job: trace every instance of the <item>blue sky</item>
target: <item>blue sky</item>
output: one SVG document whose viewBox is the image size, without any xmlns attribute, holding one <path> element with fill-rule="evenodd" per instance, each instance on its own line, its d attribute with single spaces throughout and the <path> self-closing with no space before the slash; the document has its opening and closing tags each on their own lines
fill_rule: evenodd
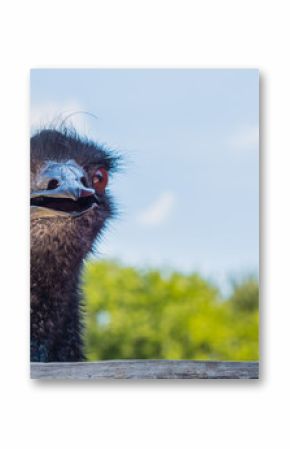
<svg viewBox="0 0 290 449">
<path fill-rule="evenodd" d="M 257 70 L 91 70 L 33 70 L 31 74 L 31 115 L 32 129 L 56 118 L 78 111 L 86 111 L 95 115 L 97 119 L 78 113 L 70 121 L 82 133 L 120 151 L 124 155 L 125 170 L 111 180 L 111 189 L 119 204 L 120 216 L 111 226 L 99 247 L 99 257 L 117 258 L 127 264 L 172 268 L 184 271 L 198 271 L 223 286 L 229 276 L 258 272 L 259 239 L 259 75 Z"/>
</svg>

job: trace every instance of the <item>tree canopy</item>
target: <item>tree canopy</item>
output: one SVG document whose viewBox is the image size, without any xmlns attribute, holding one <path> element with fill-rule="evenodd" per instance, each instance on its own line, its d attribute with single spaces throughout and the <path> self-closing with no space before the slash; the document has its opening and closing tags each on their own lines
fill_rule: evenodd
<svg viewBox="0 0 290 449">
<path fill-rule="evenodd" d="M 157 270 L 142 270 L 131 267 L 125 267 L 116 262 L 108 261 L 99 262 L 90 260 L 85 265 L 83 276 L 83 289 L 85 297 L 86 309 L 85 321 L 86 327 L 85 335 L 86 353 L 88 360 L 125 359 L 135 358 L 217 360 L 258 360 L 258 316 L 259 289 L 257 280 L 253 277 L 234 283 L 231 295 L 224 299 L 217 287 L 197 274 L 186 274 L 175 272 L 166 275 Z"/>
</svg>

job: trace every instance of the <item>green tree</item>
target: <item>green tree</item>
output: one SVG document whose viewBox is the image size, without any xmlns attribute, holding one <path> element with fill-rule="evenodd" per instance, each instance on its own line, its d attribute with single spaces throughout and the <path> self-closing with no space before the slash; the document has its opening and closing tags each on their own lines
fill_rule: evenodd
<svg viewBox="0 0 290 449">
<path fill-rule="evenodd" d="M 90 261 L 85 265 L 83 287 L 87 309 L 86 320 L 86 351 L 88 360 L 133 358 L 193 359 L 214 360 L 258 360 L 258 285 L 256 279 L 249 279 L 234 286 L 232 295 L 228 298 L 222 298 L 217 288 L 197 274 L 187 275 L 175 272 L 167 276 L 156 270 L 143 271 L 130 267 L 124 267 L 117 263 Z"/>
</svg>

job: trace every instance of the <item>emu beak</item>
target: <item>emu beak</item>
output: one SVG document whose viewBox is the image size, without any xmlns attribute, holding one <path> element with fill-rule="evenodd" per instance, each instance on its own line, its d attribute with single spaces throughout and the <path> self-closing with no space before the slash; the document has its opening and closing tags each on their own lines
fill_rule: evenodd
<svg viewBox="0 0 290 449">
<path fill-rule="evenodd" d="M 46 166 L 40 173 L 37 179 L 38 190 L 32 192 L 30 197 L 31 211 L 32 215 L 43 216 L 62 215 L 79 216 L 98 204 L 98 200 L 95 193 L 95 190 L 84 185 L 84 173 L 80 166 L 73 161 L 69 161 L 60 163 L 54 162 L 49 162 Z"/>
</svg>

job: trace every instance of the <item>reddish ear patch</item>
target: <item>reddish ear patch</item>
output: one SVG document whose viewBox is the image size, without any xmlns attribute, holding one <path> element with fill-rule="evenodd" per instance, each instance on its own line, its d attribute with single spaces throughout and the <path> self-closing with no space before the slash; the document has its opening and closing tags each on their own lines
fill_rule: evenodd
<svg viewBox="0 0 290 449">
<path fill-rule="evenodd" d="M 98 168 L 93 176 L 92 181 L 92 185 L 96 192 L 99 193 L 103 193 L 108 183 L 108 173 L 106 169 L 102 167 L 100 168 Z"/>
</svg>

